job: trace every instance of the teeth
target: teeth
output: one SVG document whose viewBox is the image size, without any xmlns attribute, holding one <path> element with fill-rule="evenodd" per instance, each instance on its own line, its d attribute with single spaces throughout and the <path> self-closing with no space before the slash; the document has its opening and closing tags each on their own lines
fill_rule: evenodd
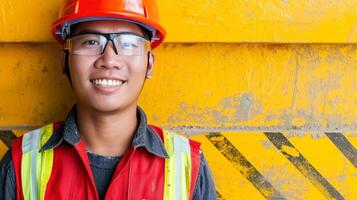
<svg viewBox="0 0 357 200">
<path fill-rule="evenodd" d="M 94 84 L 100 86 L 109 87 L 113 87 L 120 86 L 123 82 L 118 80 L 114 80 L 100 79 L 95 79 L 91 81 Z"/>
</svg>

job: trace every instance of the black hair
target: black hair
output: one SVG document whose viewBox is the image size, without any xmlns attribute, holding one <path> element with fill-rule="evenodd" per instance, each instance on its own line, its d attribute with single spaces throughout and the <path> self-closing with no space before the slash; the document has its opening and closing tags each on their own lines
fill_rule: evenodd
<svg viewBox="0 0 357 200">
<path fill-rule="evenodd" d="M 148 39 L 150 42 L 152 38 L 152 32 L 145 28 L 141 26 L 139 26 L 143 34 L 144 38 Z"/>
</svg>

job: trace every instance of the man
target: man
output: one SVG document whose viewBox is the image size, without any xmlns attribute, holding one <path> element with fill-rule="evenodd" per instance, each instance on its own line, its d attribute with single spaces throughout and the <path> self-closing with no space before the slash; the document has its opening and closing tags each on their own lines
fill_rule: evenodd
<svg viewBox="0 0 357 200">
<path fill-rule="evenodd" d="M 215 189 L 209 169 L 197 142 L 190 140 L 178 135 L 147 124 L 145 113 L 137 105 L 137 101 L 146 79 L 152 78 L 154 67 L 154 56 L 151 51 L 161 43 L 165 36 L 165 31 L 158 23 L 156 2 L 152 0 L 143 1 L 139 0 L 67 0 L 62 9 L 59 19 L 54 22 L 52 30 L 56 39 L 64 45 L 64 62 L 63 67 L 75 94 L 77 103 L 69 113 L 65 121 L 49 124 L 25 134 L 22 138 L 16 140 L 1 162 L 0 187 L 0 199 L 134 199 L 163 199 L 167 200 L 204 199 L 216 199 Z"/>
</svg>

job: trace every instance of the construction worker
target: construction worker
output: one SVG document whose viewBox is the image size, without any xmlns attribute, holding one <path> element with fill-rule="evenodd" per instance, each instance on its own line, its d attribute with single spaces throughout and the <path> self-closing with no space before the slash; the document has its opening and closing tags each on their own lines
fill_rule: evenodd
<svg viewBox="0 0 357 200">
<path fill-rule="evenodd" d="M 63 55 L 63 70 L 70 82 L 76 97 L 76 103 L 64 121 L 52 123 L 27 133 L 13 142 L 12 147 L 1 160 L 0 189 L 0 199 L 24 199 L 28 200 L 69 199 L 123 199 L 134 200 L 155 199 L 175 200 L 198 199 L 208 200 L 217 198 L 210 171 L 198 143 L 176 134 L 148 124 L 144 111 L 136 104 L 146 79 L 152 78 L 154 67 L 154 56 L 151 50 L 160 45 L 165 38 L 165 30 L 159 24 L 156 0 L 66 0 L 58 18 L 52 25 L 53 36 L 64 46 Z"/>
</svg>

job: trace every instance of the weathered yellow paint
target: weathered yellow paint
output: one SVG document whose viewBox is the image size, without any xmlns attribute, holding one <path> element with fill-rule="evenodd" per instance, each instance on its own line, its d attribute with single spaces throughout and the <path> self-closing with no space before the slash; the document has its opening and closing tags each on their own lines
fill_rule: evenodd
<svg viewBox="0 0 357 200">
<path fill-rule="evenodd" d="M 352 131 L 350 132 L 346 132 L 345 134 L 349 139 L 350 143 L 357 149 L 357 131 Z"/>
<path fill-rule="evenodd" d="M 326 197 L 287 159 L 281 153 L 262 133 L 254 132 L 245 133 L 243 132 L 222 133 L 270 183 L 287 199 L 326 199 Z M 357 196 L 356 184 L 357 178 L 357 170 L 342 154 L 327 137 L 320 133 L 290 133 L 284 134 L 293 144 L 302 155 L 322 174 L 345 199 L 355 199 Z M 242 191 L 235 193 L 234 187 L 240 190 L 240 186 L 250 190 L 250 187 L 243 184 L 242 177 L 237 174 L 238 170 L 211 144 L 204 135 L 198 135 L 191 138 L 202 143 L 202 147 L 214 177 L 217 188 L 223 198 L 230 199 L 260 199 L 253 194 Z M 356 140 L 357 137 L 348 133 L 347 138 L 351 141 Z"/>
<path fill-rule="evenodd" d="M 25 133 L 31 131 L 31 129 L 20 129 L 18 130 L 12 130 L 12 132 L 16 137 L 20 137 L 21 136 Z"/>
<path fill-rule="evenodd" d="M 4 157 L 3 156 L 6 152 L 8 148 L 0 139 L 0 158 Z"/>
<path fill-rule="evenodd" d="M 245 177 L 253 173 L 243 165 L 230 162 L 203 133 L 220 131 L 268 182 L 286 199 L 326 199 L 329 195 L 321 184 L 303 174 L 287 157 L 304 158 L 346 199 L 357 199 L 357 170 L 323 132 L 341 131 L 352 145 L 357 149 L 357 0 L 274 0 L 218 1 L 214 0 L 178 1 L 158 0 L 161 14 L 161 20 L 168 32 L 167 43 L 155 51 L 157 63 L 153 80 L 148 80 L 139 102 L 147 113 L 150 123 L 182 131 L 200 141 L 207 160 L 212 170 L 218 192 L 225 199 L 263 199 L 270 191 L 259 190 Z M 11 129 L 16 136 L 21 136 L 26 128 L 39 126 L 57 120 L 63 120 L 74 101 L 71 89 L 59 66 L 60 46 L 54 43 L 49 31 L 51 22 L 56 18 L 60 0 L 5 0 L 0 2 L 0 129 Z M 261 131 L 282 131 L 294 147 L 283 145 L 281 150 L 277 149 Z M 8 148 L 0 141 L 0 159 Z M 334 45 L 330 43 L 350 43 L 347 45 Z"/>
<path fill-rule="evenodd" d="M 247 199 L 261 200 L 265 199 L 251 183 L 239 173 L 239 171 L 218 151 L 214 150 L 215 148 L 206 138 L 201 135 L 191 138 L 203 144 L 201 146 L 212 173 L 217 191 L 226 199 L 238 199 L 244 197 Z"/>
<path fill-rule="evenodd" d="M 6 145 L 2 140 L 2 139 L 1 135 L 0 136 L 0 159 L 1 159 L 8 149 L 8 147 Z M 14 137 L 19 137 L 23 135 L 24 133 L 29 131 L 29 129 L 23 129 L 19 130 L 12 130 L 12 133 L 16 136 Z M 9 131 L 8 129 L 7 131 Z M 1 132 L 0 135 L 1 133 L 2 134 Z"/>
<path fill-rule="evenodd" d="M 356 124 L 357 120 L 356 108 L 357 102 L 357 51 L 352 51 L 342 48 L 337 48 L 339 49 L 329 50 L 318 49 L 304 51 L 300 54 L 303 58 L 298 60 L 296 65 L 299 71 L 296 79 L 297 83 L 296 86 L 297 92 L 295 98 L 300 100 L 294 102 L 295 107 L 293 112 L 296 117 L 292 123 L 297 125 L 301 124 L 305 124 L 309 126 L 320 124 L 327 127 L 336 127 L 343 128 L 343 125 L 339 126 L 336 124 L 348 118 L 352 121 L 349 122 Z M 343 64 L 331 64 L 337 61 L 341 55 L 348 60 L 351 61 Z M 349 117 L 336 114 L 338 113 L 346 113 Z M 341 98 L 345 95 L 348 95 L 348 98 Z M 350 106 L 338 106 L 343 104 Z M 353 70 L 349 72 L 348 68 Z M 356 49 L 355 45 L 352 49 Z"/>
<path fill-rule="evenodd" d="M 41 123 L 62 119 L 70 107 L 71 103 L 71 89 L 61 72 L 59 64 L 60 52 L 58 48 L 54 45 L 47 45 L 29 44 L 25 45 L 3 44 L 0 47 L 2 49 L 0 75 L 2 81 L 7 83 L 0 86 L 1 95 L 0 121 L 4 121 L 3 126 L 30 126 L 35 124 L 33 122 L 37 121 Z M 32 122 L 25 120 L 15 120 L 23 117 L 28 116 Z M 60 117 L 55 113 L 63 114 Z M 42 117 L 48 118 L 43 121 Z M 44 116 L 52 116 L 49 118 Z M 30 104 L 30 107 L 25 106 Z M 49 108 L 44 110 L 45 107 Z"/>
<path fill-rule="evenodd" d="M 200 132 L 214 128 L 221 130 L 323 130 L 355 130 L 357 118 L 357 85 L 357 50 L 355 45 L 269 45 L 198 44 L 194 45 L 170 44 L 157 49 L 157 62 L 153 80 L 148 80 L 139 103 L 146 111 L 151 122 L 167 127 L 174 127 L 191 132 Z M 2 96 L 0 100 L 0 127 L 27 125 L 36 126 L 55 120 L 63 119 L 73 102 L 73 97 L 69 84 L 61 72 L 59 64 L 59 46 L 52 44 L 2 44 L 0 48 L 0 77 L 2 81 L 0 88 Z"/>
<path fill-rule="evenodd" d="M 193 2 L 189 0 L 172 1 L 166 0 L 158 0 L 161 16 L 161 20 L 168 33 L 167 42 L 248 42 L 297 43 L 357 43 L 357 1 L 353 0 L 270 0 L 246 0 L 242 1 L 230 0 L 197 0 Z M 0 42 L 48 42 L 53 40 L 49 32 L 49 28 L 53 20 L 57 18 L 61 0 L 48 1 L 44 0 L 2 0 L 0 4 Z"/>
<path fill-rule="evenodd" d="M 228 140 L 254 165 L 269 181 L 282 195 L 288 199 L 325 199 L 323 195 L 292 165 L 289 162 L 269 141 L 262 133 L 243 133 L 224 133 Z M 205 151 L 209 154 L 210 150 Z M 304 190 L 304 193 L 300 192 Z"/>
<path fill-rule="evenodd" d="M 298 134 L 285 134 L 291 137 L 290 140 L 291 142 L 320 173 L 345 197 L 357 197 L 357 188 L 355 187 L 357 184 L 357 169 L 353 166 L 327 137 L 327 136 L 321 133 L 314 132 L 312 133 L 307 133 L 302 136 L 298 136 Z M 356 138 L 355 136 L 350 138 Z"/>
</svg>

